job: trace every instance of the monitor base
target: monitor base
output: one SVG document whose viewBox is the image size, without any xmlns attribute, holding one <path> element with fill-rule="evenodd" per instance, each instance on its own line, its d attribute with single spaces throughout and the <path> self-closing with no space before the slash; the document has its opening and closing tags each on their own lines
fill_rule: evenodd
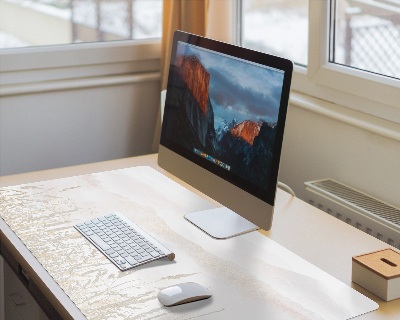
<svg viewBox="0 0 400 320">
<path fill-rule="evenodd" d="M 221 207 L 202 211 L 192 212 L 185 215 L 185 218 L 212 237 L 218 239 L 226 239 L 259 229 L 259 227 L 232 211 L 225 207 Z"/>
</svg>

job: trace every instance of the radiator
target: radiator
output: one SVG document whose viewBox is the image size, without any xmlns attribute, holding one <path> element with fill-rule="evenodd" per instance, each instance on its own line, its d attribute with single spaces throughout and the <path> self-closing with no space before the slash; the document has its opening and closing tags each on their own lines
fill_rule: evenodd
<svg viewBox="0 0 400 320">
<path fill-rule="evenodd" d="M 331 179 L 324 179 L 306 182 L 305 181 L 306 195 L 309 203 L 315 206 L 333 216 L 399 249 L 400 249 L 400 209 L 346 185 Z"/>
</svg>

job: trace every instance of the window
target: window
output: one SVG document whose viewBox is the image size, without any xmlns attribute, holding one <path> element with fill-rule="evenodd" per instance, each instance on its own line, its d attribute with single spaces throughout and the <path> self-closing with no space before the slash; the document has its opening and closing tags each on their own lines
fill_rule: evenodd
<svg viewBox="0 0 400 320">
<path fill-rule="evenodd" d="M 244 46 L 286 57 L 296 62 L 292 86 L 294 91 L 339 105 L 378 118 L 400 124 L 399 37 L 400 0 L 223 0 L 210 2 L 210 7 L 218 7 L 217 11 L 210 15 L 210 24 L 215 29 L 227 29 L 225 19 L 221 19 L 221 13 L 230 12 L 232 6 L 238 8 L 234 16 L 241 21 L 230 28 L 240 29 L 238 38 Z M 56 80 L 130 74 L 137 72 L 159 72 L 160 58 L 160 40 L 110 41 L 100 44 L 92 41 L 115 39 L 110 34 L 110 25 L 115 31 L 118 24 L 113 15 L 111 21 L 102 16 L 107 5 L 119 3 L 118 12 L 125 12 L 120 21 L 131 19 L 122 8 L 132 5 L 132 17 L 138 21 L 149 22 L 149 28 L 132 26 L 119 31 L 120 35 L 128 38 L 151 37 L 161 34 L 161 14 L 162 0 L 0 0 L 0 35 L 5 21 L 3 6 L 18 5 L 32 11 L 28 3 L 47 7 L 47 11 L 70 10 L 69 31 L 78 35 L 69 42 L 90 41 L 78 45 L 38 47 L 33 46 L 12 50 L 0 49 L 0 93 L 8 90 L 7 85 L 44 82 Z M 72 14 L 72 5 L 77 7 L 85 5 L 86 19 Z M 101 38 L 84 38 L 81 28 L 84 22 L 89 25 L 91 35 L 95 34 Z M 22 19 L 14 19 L 15 26 L 7 31 L 15 33 Z M 148 6 L 152 8 L 140 12 L 134 8 Z M 226 10 L 222 10 L 217 4 L 226 3 Z M 159 14 L 158 18 L 150 18 L 149 14 Z M 72 21 L 80 26 L 74 29 Z M 94 24 L 99 14 L 102 18 Z M 39 27 L 39 22 L 30 27 Z M 39 31 L 40 38 L 46 38 Z M 89 6 L 93 11 L 87 13 Z"/>
<path fill-rule="evenodd" d="M 338 0 L 331 2 L 330 19 L 331 23 L 330 28 L 330 62 L 340 64 L 359 69 L 395 78 L 400 79 L 400 1 L 392 0 L 393 1 L 381 0 L 370 1 L 362 0 Z"/>
<path fill-rule="evenodd" d="M 265 1 L 247 0 L 242 2 L 242 32 L 241 37 L 243 46 L 281 56 L 285 57 L 303 66 L 307 65 L 308 21 L 308 0 L 286 1 Z"/>
<path fill-rule="evenodd" d="M 0 96 L 9 95 L 73 88 L 81 86 L 93 86 L 136 81 L 135 74 L 147 73 L 146 77 L 158 78 L 160 69 L 160 48 L 162 0 L 0 0 Z"/>
<path fill-rule="evenodd" d="M 87 42 L 118 40 L 139 39 L 157 38 L 161 37 L 161 26 L 162 0 L 0 0 L 0 48 L 53 45 Z"/>
<path fill-rule="evenodd" d="M 241 21 L 240 28 L 241 41 L 243 45 L 291 59 L 296 64 L 292 87 L 295 91 L 326 100 L 376 117 L 400 124 L 400 41 L 400 0 L 301 0 L 297 1 L 285 0 L 241 0 L 239 8 Z"/>
</svg>

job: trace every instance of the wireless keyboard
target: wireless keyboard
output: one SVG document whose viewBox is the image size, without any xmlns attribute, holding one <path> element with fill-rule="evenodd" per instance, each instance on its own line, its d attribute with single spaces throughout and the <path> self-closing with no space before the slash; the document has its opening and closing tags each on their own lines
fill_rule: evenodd
<svg viewBox="0 0 400 320">
<path fill-rule="evenodd" d="M 147 263 L 156 260 L 167 257 L 171 261 L 175 258 L 175 254 L 173 253 L 137 225 L 120 213 L 116 212 L 86 221 L 73 226 L 113 263 L 122 271 L 130 269 Z"/>
</svg>

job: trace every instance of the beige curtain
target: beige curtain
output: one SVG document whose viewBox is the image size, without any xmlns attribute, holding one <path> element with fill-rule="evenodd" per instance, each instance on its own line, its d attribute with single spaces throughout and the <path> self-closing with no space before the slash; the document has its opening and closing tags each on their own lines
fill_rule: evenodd
<svg viewBox="0 0 400 320">
<path fill-rule="evenodd" d="M 161 76 L 162 74 L 161 90 L 165 90 L 167 87 L 167 83 L 170 60 L 170 54 L 174 31 L 179 30 L 199 35 L 205 36 L 207 24 L 207 16 L 209 0 L 164 0 L 163 3 L 162 39 Z M 159 112 L 155 132 L 153 143 L 153 150 L 157 152 L 161 128 L 161 112 Z"/>
<path fill-rule="evenodd" d="M 166 89 L 167 85 L 168 74 L 170 59 L 170 53 L 174 31 L 179 30 L 203 36 L 205 36 L 207 23 L 208 4 L 209 0 L 163 0 L 163 7 L 162 52 L 162 89 Z"/>
</svg>

